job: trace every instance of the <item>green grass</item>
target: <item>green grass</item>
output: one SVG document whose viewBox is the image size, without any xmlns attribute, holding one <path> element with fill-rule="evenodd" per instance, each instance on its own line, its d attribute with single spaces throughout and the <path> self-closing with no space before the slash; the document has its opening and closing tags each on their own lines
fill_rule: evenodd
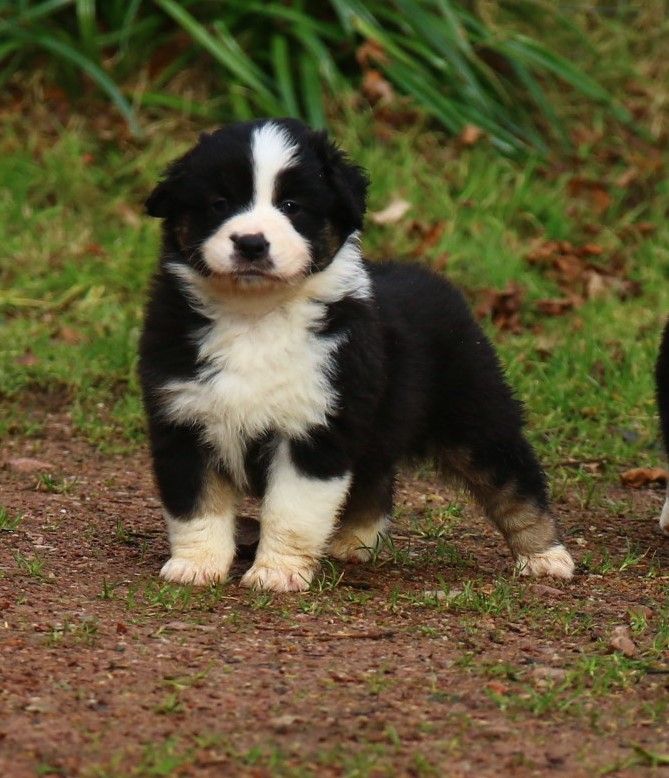
<svg viewBox="0 0 669 778">
<path fill-rule="evenodd" d="M 370 211 L 381 209 L 396 195 L 408 199 L 412 208 L 398 224 L 382 227 L 369 223 L 363 241 L 370 257 L 411 257 L 422 240 L 411 227 L 414 219 L 427 226 L 443 222 L 443 235 L 420 255 L 427 264 L 446 261 L 448 276 L 478 299 L 476 291 L 518 282 L 526 292 L 520 315 L 525 328 L 517 336 L 499 332 L 488 322 L 484 323 L 499 349 L 512 384 L 527 405 L 531 439 L 553 472 L 556 488 L 560 489 L 561 462 L 602 458 L 604 474 L 615 475 L 621 466 L 656 463 L 660 456 L 651 377 L 661 326 L 669 306 L 669 224 L 665 217 L 669 203 L 669 185 L 650 176 L 636 199 L 614 183 L 630 164 L 626 158 L 606 164 L 588 149 L 573 163 L 578 176 L 605 182 L 612 201 L 605 214 L 594 213 L 587 195 L 570 195 L 569 180 L 575 175 L 529 161 L 521 165 L 497 156 L 484 142 L 459 153 L 421 125 L 377 140 L 370 115 L 345 110 L 345 119 L 335 129 L 338 139 L 372 174 Z M 0 143 L 0 238 L 4 246 L 0 314 L 6 345 L 0 357 L 1 392 L 8 411 L 0 422 L 0 434 L 42 435 L 38 410 L 44 406 L 70 410 L 75 428 L 104 450 L 128 448 L 144 443 L 144 425 L 136 373 L 136 348 L 146 287 L 158 253 L 159 224 L 141 214 L 141 204 L 166 162 L 193 141 L 194 135 L 156 124 L 142 143 L 126 145 L 100 140 L 74 121 L 50 144 L 20 122 L 4 118 Z M 642 296 L 622 302 L 614 294 L 590 302 L 564 317 L 539 316 L 535 301 L 562 295 L 554 282 L 524 260 L 536 240 L 565 239 L 576 245 L 595 242 L 603 248 L 602 263 L 621 256 L 628 264 L 630 276 L 641 284 Z M 565 477 L 591 479 L 596 490 L 599 478 L 569 471 Z M 655 232 L 635 230 L 638 223 L 653 223 Z M 66 484 L 42 483 L 42 488 L 59 491 Z"/>
<path fill-rule="evenodd" d="M 0 532 L 13 532 L 17 530 L 24 516 L 20 513 L 12 514 L 4 507 L 0 507 Z"/>
<path fill-rule="evenodd" d="M 585 101 L 607 106 L 612 116 L 629 123 L 631 117 L 591 72 L 597 58 L 593 41 L 622 26 L 646 34 L 662 16 L 659 0 L 652 0 L 646 13 L 625 6 L 600 15 L 595 2 L 564 10 L 554 3 L 511 0 L 485 9 L 457 0 L 328 0 L 290 3 L 229 0 L 225 5 L 201 1 L 147 0 L 95 2 L 91 0 L 21 0 L 0 9 L 0 83 L 21 84 L 39 61 L 48 77 L 75 98 L 84 81 L 95 86 L 127 121 L 133 133 L 141 134 L 137 111 L 175 110 L 215 120 L 265 115 L 298 115 L 318 127 L 328 123 L 328 97 L 358 88 L 370 73 L 384 81 L 386 97 L 393 109 L 399 100 L 387 97 L 387 92 L 407 97 L 450 133 L 458 134 L 467 126 L 480 127 L 503 153 L 548 149 L 551 138 L 565 143 L 568 137 L 561 119 L 566 112 L 565 101 L 556 106 L 552 92 L 568 89 Z M 194 75 L 184 90 L 184 69 Z M 203 86 L 217 96 L 212 100 L 202 96 Z M 379 95 L 367 94 L 374 104 Z"/>
</svg>

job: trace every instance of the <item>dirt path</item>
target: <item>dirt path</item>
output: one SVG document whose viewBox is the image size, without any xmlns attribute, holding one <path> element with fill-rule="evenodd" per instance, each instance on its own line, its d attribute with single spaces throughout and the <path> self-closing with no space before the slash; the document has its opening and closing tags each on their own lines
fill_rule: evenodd
<svg viewBox="0 0 669 778">
<path fill-rule="evenodd" d="M 0 776 L 316 775 L 579 776 L 663 774 L 667 767 L 652 766 L 669 753 L 669 541 L 659 536 L 654 519 L 662 500 L 658 492 L 601 491 L 586 509 L 587 494 L 570 490 L 557 505 L 569 544 L 582 562 L 573 583 L 529 582 L 511 578 L 508 554 L 474 509 L 427 477 L 407 476 L 401 482 L 395 544 L 370 565 L 338 570 L 327 566 L 314 591 L 298 596 L 274 596 L 241 590 L 236 582 L 249 561 L 239 561 L 231 584 L 202 591 L 161 584 L 156 575 L 168 550 L 145 456 L 104 457 L 70 435 L 67 423 L 54 417 L 46 427 L 46 439 L 11 443 L 3 452 L 5 463 L 18 457 L 36 457 L 50 466 L 28 474 L 7 466 L 0 472 L 1 505 L 22 520 L 0 532 Z M 623 645 L 632 657 L 610 649 L 614 627 L 623 625 Z"/>
</svg>

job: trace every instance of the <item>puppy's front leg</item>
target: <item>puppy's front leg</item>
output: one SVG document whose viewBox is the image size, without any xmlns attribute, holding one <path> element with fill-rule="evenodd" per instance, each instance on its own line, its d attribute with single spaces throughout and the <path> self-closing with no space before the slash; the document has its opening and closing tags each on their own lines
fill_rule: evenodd
<svg viewBox="0 0 669 778">
<path fill-rule="evenodd" d="M 242 584 L 247 587 L 281 592 L 304 591 L 308 589 L 347 495 L 351 477 L 350 473 L 329 477 L 317 477 L 303 474 L 292 461 L 288 443 L 281 442 L 271 466 L 261 514 L 261 536 L 254 564 L 242 578 Z"/>
<path fill-rule="evenodd" d="M 188 516 L 176 517 L 165 511 L 171 550 L 171 557 L 163 566 L 160 574 L 163 579 L 177 583 L 203 585 L 225 581 L 234 558 L 235 550 L 235 495 L 231 487 L 225 483 L 214 473 L 205 474 L 205 480 L 195 512 Z"/>
<path fill-rule="evenodd" d="M 154 470 L 162 501 L 170 539 L 171 557 L 162 567 L 161 577 L 170 582 L 188 584 L 205 585 L 226 579 L 234 557 L 235 550 L 234 531 L 236 495 L 231 485 L 214 471 L 194 429 L 162 423 L 153 418 L 150 427 Z"/>
</svg>

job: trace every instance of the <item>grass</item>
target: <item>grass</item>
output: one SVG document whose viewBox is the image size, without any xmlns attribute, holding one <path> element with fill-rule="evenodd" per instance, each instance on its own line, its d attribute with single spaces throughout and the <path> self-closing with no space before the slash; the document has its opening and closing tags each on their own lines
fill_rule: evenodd
<svg viewBox="0 0 669 778">
<path fill-rule="evenodd" d="M 18 513 L 12 514 L 4 507 L 0 507 L 0 532 L 13 532 L 17 530 L 23 518 L 22 514 Z"/>
<path fill-rule="evenodd" d="M 599 15 L 596 3 L 582 3 L 578 14 L 546 2 L 535 4 L 512 0 L 487 10 L 456 0 L 325 0 L 308 4 L 231 0 L 223 6 L 194 0 L 182 4 L 171 0 L 95 3 L 88 0 L 22 0 L 0 11 L 0 28 L 4 42 L 0 50 L 0 84 L 24 80 L 36 61 L 45 63 L 49 80 L 74 96 L 84 81 L 94 85 L 126 120 L 133 134 L 141 134 L 137 110 L 171 109 L 211 119 L 248 118 L 255 114 L 301 116 L 317 127 L 327 124 L 327 97 L 362 85 L 371 104 L 379 102 L 381 110 L 396 101 L 393 94 L 407 96 L 453 135 L 472 125 L 486 131 L 494 145 L 506 153 L 548 149 L 550 139 L 567 140 L 560 109 L 550 97 L 557 86 L 604 105 L 621 121 L 631 122 L 631 115 L 589 71 L 597 61 L 591 39 L 617 24 L 637 30 L 656 24 L 663 8 L 654 0 L 645 14 L 625 7 Z M 218 97 L 202 100 L 202 82 Z M 183 70 L 196 73 L 184 90 Z"/>
</svg>

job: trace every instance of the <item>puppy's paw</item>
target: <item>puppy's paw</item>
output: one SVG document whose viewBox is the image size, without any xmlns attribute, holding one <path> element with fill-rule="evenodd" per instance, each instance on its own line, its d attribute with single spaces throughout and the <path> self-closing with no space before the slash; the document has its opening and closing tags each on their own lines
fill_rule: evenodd
<svg viewBox="0 0 669 778">
<path fill-rule="evenodd" d="M 329 544 L 328 551 L 329 556 L 342 561 L 354 563 L 360 563 L 369 561 L 381 539 L 376 531 L 372 537 L 366 538 L 360 538 L 358 534 L 350 533 L 343 533 L 335 535 Z"/>
<path fill-rule="evenodd" d="M 669 497 L 668 497 L 664 504 L 660 518 L 659 523 L 660 528 L 664 533 L 669 535 Z"/>
<path fill-rule="evenodd" d="M 330 541 L 327 554 L 339 560 L 354 563 L 366 562 L 370 560 L 375 552 L 383 542 L 384 534 L 387 523 L 385 518 L 368 525 L 358 526 L 349 526 L 345 524 L 339 528 Z"/>
<path fill-rule="evenodd" d="M 197 560 L 181 557 L 171 557 L 163 566 L 160 573 L 161 578 L 174 583 L 185 584 L 192 584 L 198 586 L 204 586 L 223 581 L 227 578 L 230 564 L 210 558 Z"/>
<path fill-rule="evenodd" d="M 543 552 L 529 555 L 519 555 L 516 559 L 516 568 L 521 575 L 541 576 L 546 575 L 558 578 L 570 579 L 574 571 L 574 563 L 570 554 L 562 544 L 558 544 Z"/>
<path fill-rule="evenodd" d="M 246 587 L 259 590 L 282 592 L 308 591 L 315 571 L 315 566 L 311 560 L 295 560 L 283 561 L 279 559 L 275 560 L 267 560 L 257 559 L 253 565 L 244 575 L 241 580 L 241 584 Z"/>
</svg>

